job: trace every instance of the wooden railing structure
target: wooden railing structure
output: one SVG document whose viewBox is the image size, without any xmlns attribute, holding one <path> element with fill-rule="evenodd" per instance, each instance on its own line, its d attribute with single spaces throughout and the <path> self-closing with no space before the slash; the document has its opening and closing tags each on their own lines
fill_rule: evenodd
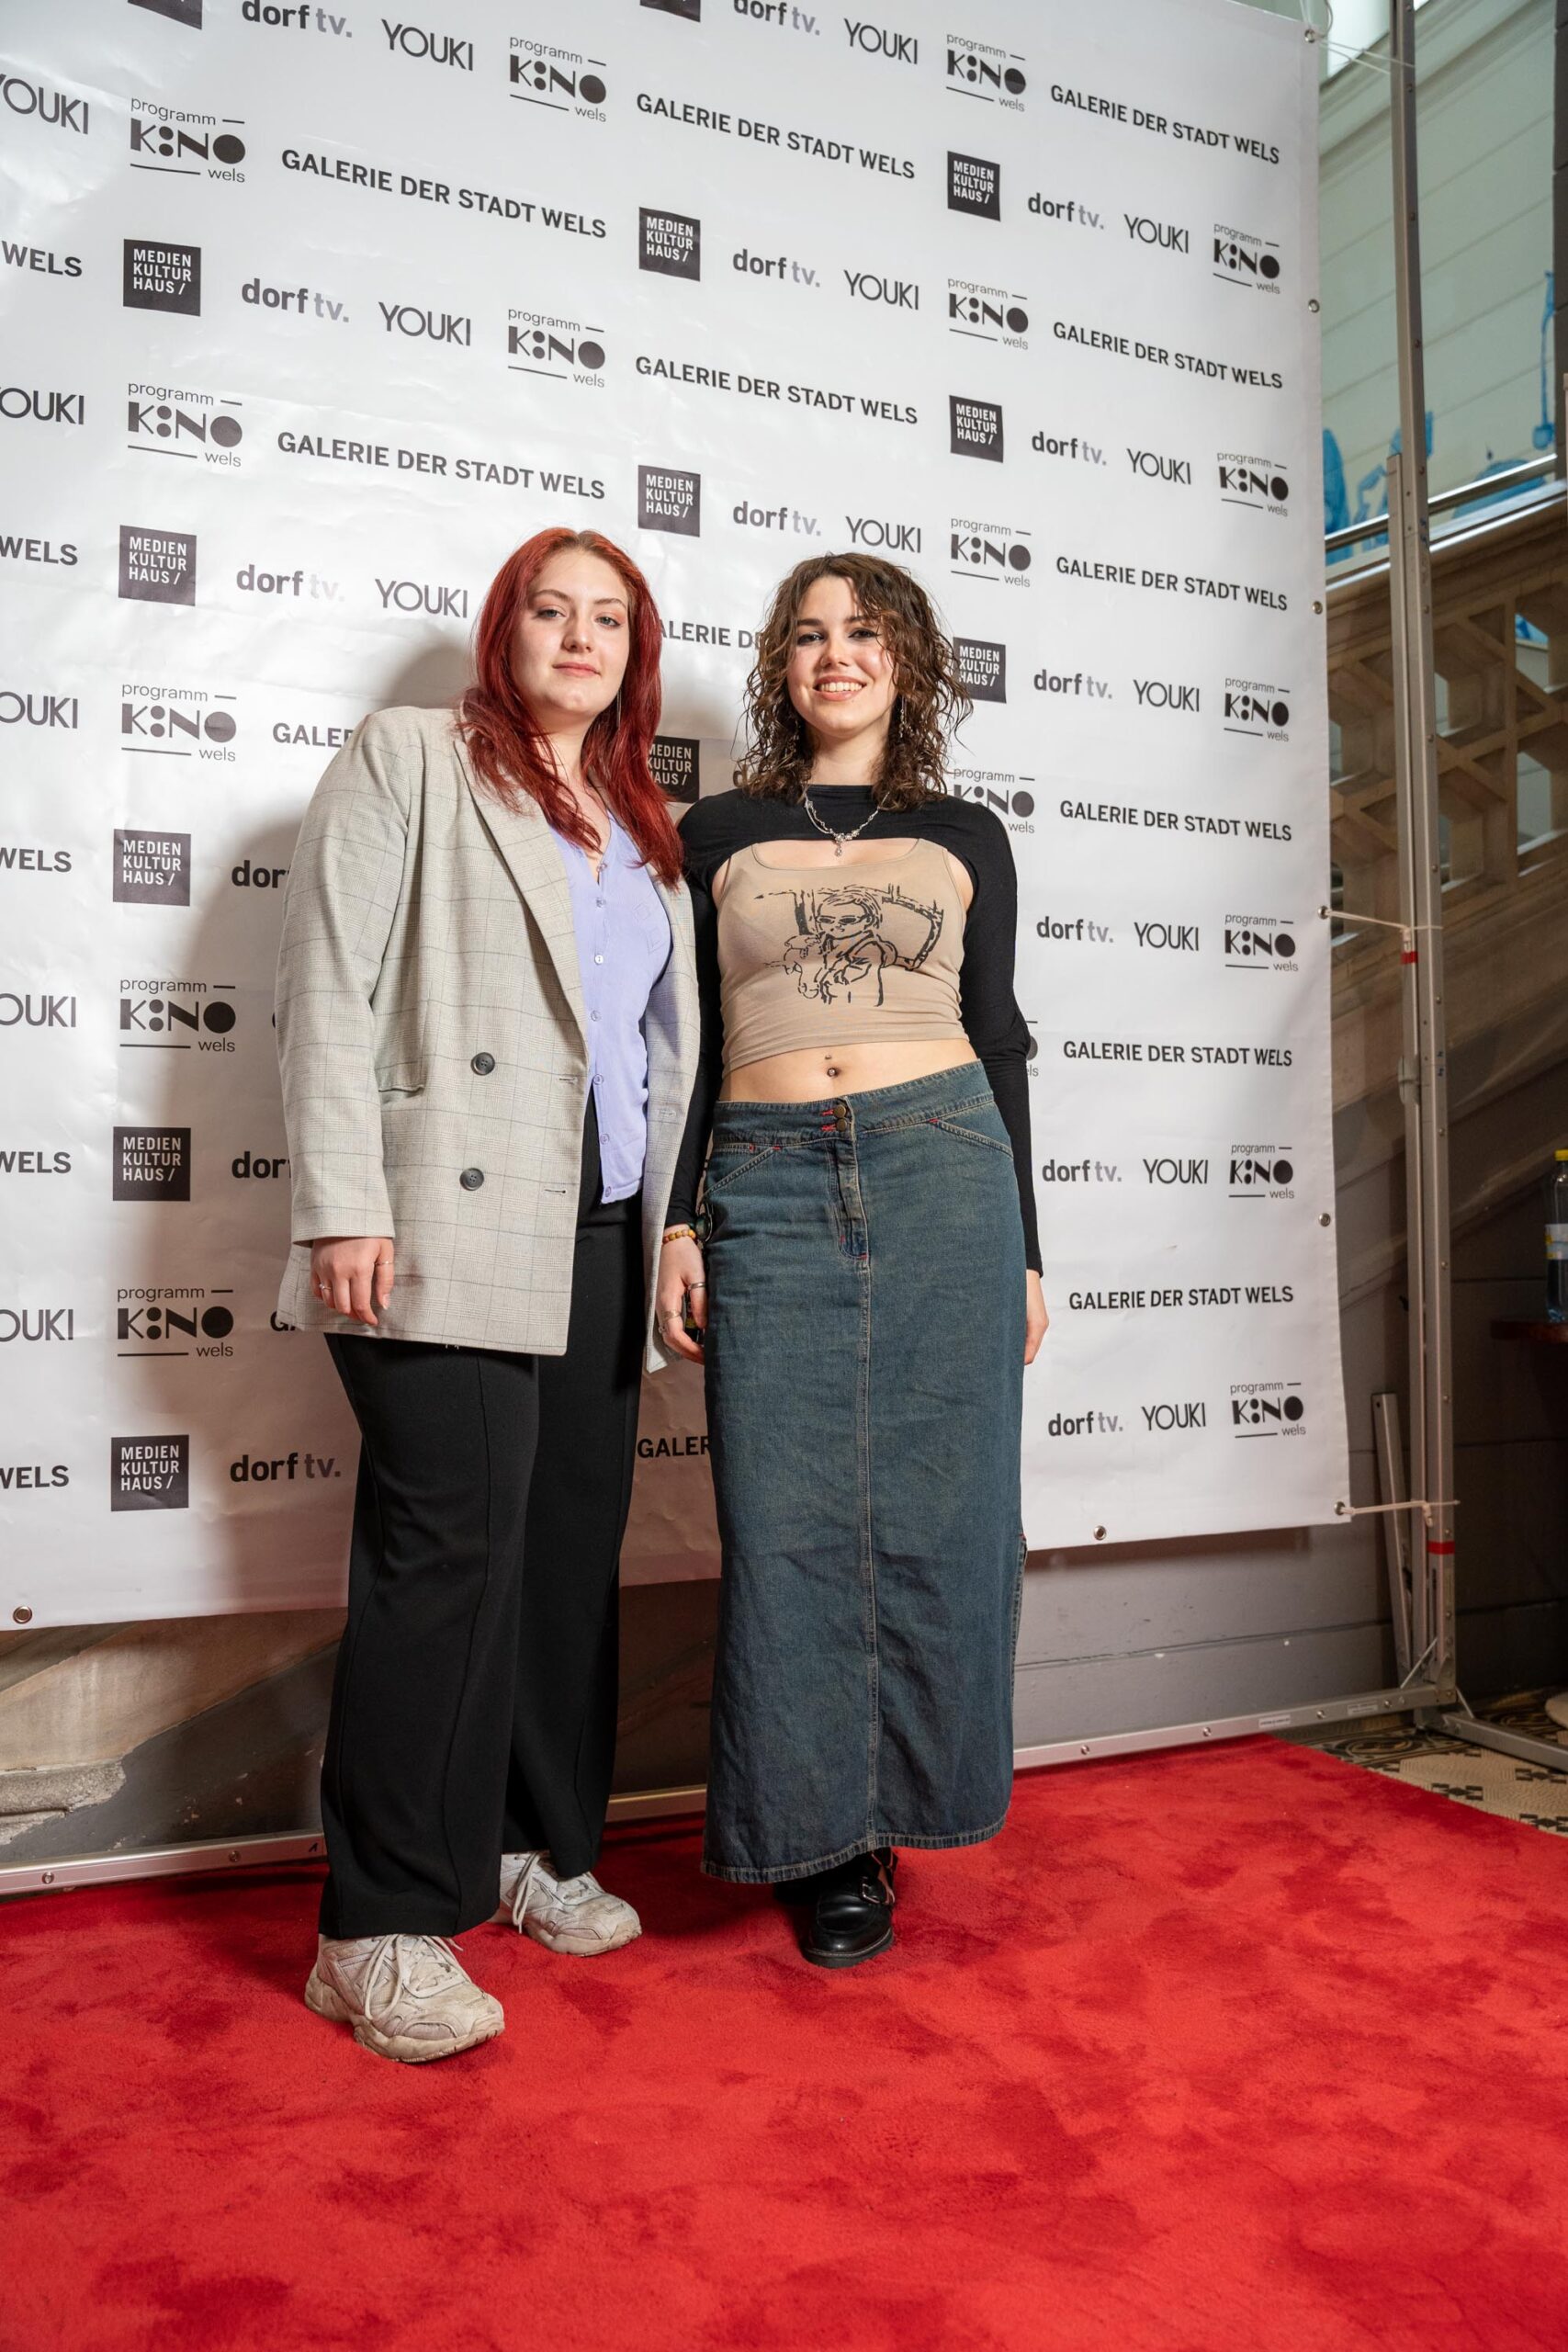
<svg viewBox="0 0 1568 2352">
<path fill-rule="evenodd" d="M 1433 540 L 1432 571 L 1440 808 L 1445 823 L 1445 913 L 1449 1040 L 1455 1046 L 1568 977 L 1568 541 L 1562 483 L 1555 482 L 1507 514 L 1483 517 Z M 1394 718 L 1389 572 L 1386 557 L 1330 582 L 1327 593 L 1332 833 L 1337 910 L 1393 923 L 1399 916 L 1394 810 Z M 1337 1104 L 1363 1097 L 1394 1082 L 1400 1052 L 1399 933 L 1347 923 L 1337 939 L 1334 990 Z"/>
</svg>

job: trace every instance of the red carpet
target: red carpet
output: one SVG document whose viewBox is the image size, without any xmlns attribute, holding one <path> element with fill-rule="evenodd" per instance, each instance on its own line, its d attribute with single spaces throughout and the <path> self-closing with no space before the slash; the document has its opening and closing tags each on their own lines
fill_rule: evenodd
<svg viewBox="0 0 1568 2352">
<path fill-rule="evenodd" d="M 837 1977 L 797 1961 L 786 1913 L 765 1894 L 700 1881 L 690 1832 L 613 1839 L 604 1875 L 644 1911 L 645 1938 L 608 1962 L 557 1960 L 491 1928 L 465 1938 L 466 1959 L 508 2008 L 507 2035 L 463 2061 L 412 2070 L 376 2061 L 300 2007 L 316 1889 L 306 1873 L 66 1894 L 0 1911 L 6 2052 L 0 2090 L 0 2338 L 7 2352 L 235 2346 L 569 2352 L 1562 2352 L 1568 2344 L 1568 1852 L 1561 1843 L 1298 1749 L 1260 1742 L 1029 1777 L 994 1847 L 905 1860 L 897 1952 Z"/>
</svg>

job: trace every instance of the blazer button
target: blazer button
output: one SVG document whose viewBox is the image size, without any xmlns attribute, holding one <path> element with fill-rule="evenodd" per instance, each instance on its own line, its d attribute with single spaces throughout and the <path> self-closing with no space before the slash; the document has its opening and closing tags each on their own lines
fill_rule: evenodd
<svg viewBox="0 0 1568 2352">
<path fill-rule="evenodd" d="M 462 1170 L 458 1181 L 463 1188 L 469 1191 L 476 1191 L 483 1185 L 485 1180 L 483 1171 L 475 1166 Z"/>
<path fill-rule="evenodd" d="M 496 1067 L 494 1057 L 487 1052 L 479 1052 L 471 1058 L 470 1068 L 475 1073 L 480 1075 L 490 1075 Z"/>
</svg>

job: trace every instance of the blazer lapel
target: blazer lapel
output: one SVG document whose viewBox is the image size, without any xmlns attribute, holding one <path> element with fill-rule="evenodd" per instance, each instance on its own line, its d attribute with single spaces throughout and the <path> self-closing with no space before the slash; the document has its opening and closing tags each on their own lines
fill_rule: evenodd
<svg viewBox="0 0 1568 2352">
<path fill-rule="evenodd" d="M 700 1032 L 698 988 L 689 912 L 681 886 L 668 886 L 655 878 L 655 886 L 670 918 L 672 944 L 671 958 L 650 994 L 645 1019 L 645 1035 L 649 1044 L 650 1107 L 655 1091 L 672 1092 L 679 1100 L 668 1114 L 683 1120 L 698 1057 Z"/>
<path fill-rule="evenodd" d="M 586 1044 L 587 1024 L 570 891 L 561 851 L 541 812 L 531 803 L 518 808 L 480 787 L 459 741 L 458 755 L 478 818 L 495 845 L 544 940 L 578 1029 Z"/>
<path fill-rule="evenodd" d="M 694 974 L 694 956 L 690 936 L 689 917 L 683 917 L 682 910 L 685 899 L 684 885 L 679 882 L 673 885 L 667 884 L 654 876 L 650 876 L 654 888 L 664 905 L 671 927 L 672 948 L 672 963 L 679 965 L 682 969 Z"/>
</svg>

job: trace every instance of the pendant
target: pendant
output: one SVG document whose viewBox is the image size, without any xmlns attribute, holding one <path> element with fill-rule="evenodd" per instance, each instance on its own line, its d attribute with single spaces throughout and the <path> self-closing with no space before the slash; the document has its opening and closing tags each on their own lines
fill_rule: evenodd
<svg viewBox="0 0 1568 2352">
<path fill-rule="evenodd" d="M 844 843 L 840 841 L 835 844 L 835 858 L 842 859 L 844 853 Z"/>
</svg>

